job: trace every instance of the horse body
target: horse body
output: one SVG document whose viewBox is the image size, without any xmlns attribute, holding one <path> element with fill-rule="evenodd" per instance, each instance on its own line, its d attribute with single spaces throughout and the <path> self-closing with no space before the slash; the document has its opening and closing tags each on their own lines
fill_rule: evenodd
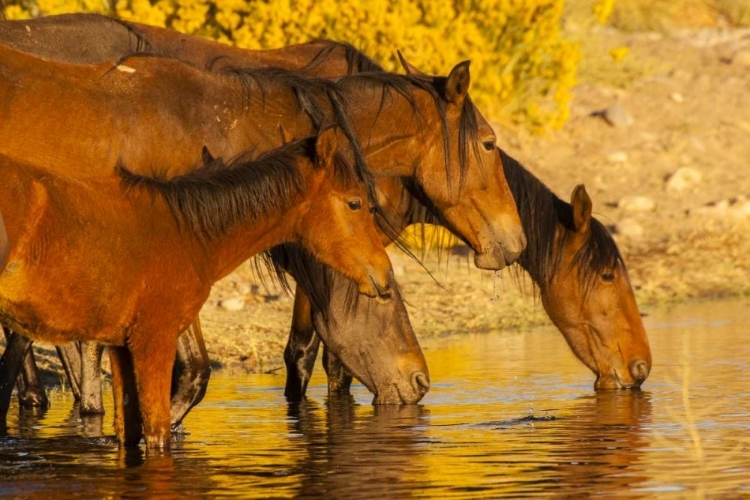
<svg viewBox="0 0 750 500">
<path fill-rule="evenodd" d="M 310 138 L 282 148 L 283 159 L 297 163 L 279 165 L 273 153 L 228 170 L 209 165 L 190 174 L 168 180 L 158 180 L 119 169 L 120 177 L 83 181 L 58 170 L 37 168 L 0 156 L 0 170 L 4 175 L 0 206 L 7 229 L 10 252 L 0 279 L 0 321 L 25 335 L 58 343 L 74 340 L 94 340 L 112 345 L 117 434 L 123 444 L 134 445 L 140 440 L 142 419 L 148 447 L 167 447 L 169 435 L 169 386 L 178 336 L 196 316 L 216 280 L 254 254 L 280 243 L 298 241 L 328 265 L 364 267 L 366 276 L 361 282 L 387 282 L 391 267 L 368 213 L 350 205 L 351 180 L 342 187 L 334 163 L 344 161 L 335 155 L 335 132 L 328 128 L 316 140 L 317 161 L 300 153 L 310 154 Z M 123 196 L 121 183 L 131 191 L 145 190 L 153 202 L 145 204 L 134 191 Z M 139 411 L 126 407 L 129 397 L 140 403 Z M 328 232 L 322 237 L 319 225 L 324 224 Z M 217 185 L 233 192 L 216 192 Z M 241 177 L 250 179 L 246 186 L 238 181 Z M 29 203 L 15 204 L 14 199 L 25 199 Z M 363 253 L 361 244 L 371 243 Z"/>
</svg>

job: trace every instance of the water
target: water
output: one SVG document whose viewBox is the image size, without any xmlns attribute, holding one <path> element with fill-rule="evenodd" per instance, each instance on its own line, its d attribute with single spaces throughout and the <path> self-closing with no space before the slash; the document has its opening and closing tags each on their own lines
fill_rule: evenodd
<svg viewBox="0 0 750 500">
<path fill-rule="evenodd" d="M 14 406 L 9 414 L 9 437 L 0 439 L 0 496 L 19 497 L 49 496 L 106 497 L 159 497 L 211 496 L 336 498 L 483 497 L 551 496 L 649 498 L 655 495 L 677 498 L 750 497 L 750 300 L 683 305 L 668 311 L 653 311 L 646 319 L 655 365 L 643 391 L 593 392 L 593 376 L 573 357 L 561 336 L 551 328 L 527 333 L 497 333 L 424 341 L 433 385 L 422 406 L 373 408 L 370 393 L 357 386 L 351 399 L 328 402 L 321 371 L 314 377 L 307 402 L 293 407 L 283 400 L 283 375 L 214 375 L 207 398 L 185 421 L 190 434 L 178 441 L 170 455 L 145 457 L 143 450 L 122 452 L 106 437 L 97 437 L 95 422 L 86 429 L 71 407 L 71 396 L 53 392 L 52 408 L 43 416 L 21 415 Z M 104 432 L 111 434 L 111 414 L 104 417 Z"/>
</svg>

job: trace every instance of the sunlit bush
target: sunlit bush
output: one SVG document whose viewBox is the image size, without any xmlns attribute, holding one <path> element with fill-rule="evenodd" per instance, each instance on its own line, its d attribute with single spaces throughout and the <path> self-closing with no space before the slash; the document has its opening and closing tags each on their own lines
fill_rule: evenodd
<svg viewBox="0 0 750 500">
<path fill-rule="evenodd" d="M 564 39 L 560 32 L 560 20 L 565 0 L 455 0 L 451 2 L 436 0 L 270 0 L 6 0 L 8 17 L 17 18 L 72 12 L 102 12 L 145 23 L 168 27 L 253 49 L 279 47 L 323 37 L 352 43 L 391 70 L 398 70 L 395 49 L 400 49 L 411 63 L 428 73 L 446 74 L 458 61 L 472 59 L 472 95 L 477 104 L 492 118 L 526 124 L 536 129 L 558 128 L 565 122 L 578 59 L 578 48 Z"/>
</svg>

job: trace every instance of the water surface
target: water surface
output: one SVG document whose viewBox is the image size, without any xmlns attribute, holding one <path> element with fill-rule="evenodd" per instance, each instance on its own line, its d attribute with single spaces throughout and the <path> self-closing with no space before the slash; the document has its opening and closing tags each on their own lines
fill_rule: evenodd
<svg viewBox="0 0 750 500">
<path fill-rule="evenodd" d="M 0 495 L 12 497 L 109 497 L 160 497 L 210 496 L 339 498 L 490 497 L 549 496 L 651 498 L 656 494 L 667 497 L 750 497 L 750 300 L 699 303 L 653 311 L 645 318 L 655 365 L 642 391 L 593 392 L 593 376 L 574 358 L 561 335 L 551 327 L 525 333 L 498 332 L 423 341 L 434 385 L 422 404 L 411 407 L 371 407 L 369 392 L 356 386 L 352 399 L 328 400 L 320 368 L 312 382 L 307 402 L 289 406 L 283 398 L 284 375 L 214 374 L 206 400 L 185 420 L 189 434 L 176 442 L 172 454 L 146 457 L 143 450 L 122 452 L 111 441 L 111 409 L 104 419 L 102 438 L 96 421 L 80 421 L 69 394 L 52 392 L 52 408 L 41 416 L 10 409 L 7 438 L 0 438 Z"/>
</svg>

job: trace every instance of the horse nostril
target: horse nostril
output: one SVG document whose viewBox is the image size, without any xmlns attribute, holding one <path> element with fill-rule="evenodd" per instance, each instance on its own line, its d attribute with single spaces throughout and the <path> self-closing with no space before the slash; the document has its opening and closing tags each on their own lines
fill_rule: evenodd
<svg viewBox="0 0 750 500">
<path fill-rule="evenodd" d="M 649 374 L 649 368 L 647 362 L 644 360 L 638 360 L 631 363 L 630 368 L 630 372 L 633 379 L 639 382 L 645 381 Z"/>
<path fill-rule="evenodd" d="M 378 285 L 373 279 L 373 282 L 376 288 L 379 298 L 388 300 L 392 298 L 392 293 L 391 288 L 389 284 L 382 286 Z"/>
<path fill-rule="evenodd" d="M 428 392 L 430 387 L 429 379 L 425 373 L 420 371 L 421 372 L 415 372 L 412 376 L 412 385 L 418 393 L 424 394 Z"/>
</svg>

